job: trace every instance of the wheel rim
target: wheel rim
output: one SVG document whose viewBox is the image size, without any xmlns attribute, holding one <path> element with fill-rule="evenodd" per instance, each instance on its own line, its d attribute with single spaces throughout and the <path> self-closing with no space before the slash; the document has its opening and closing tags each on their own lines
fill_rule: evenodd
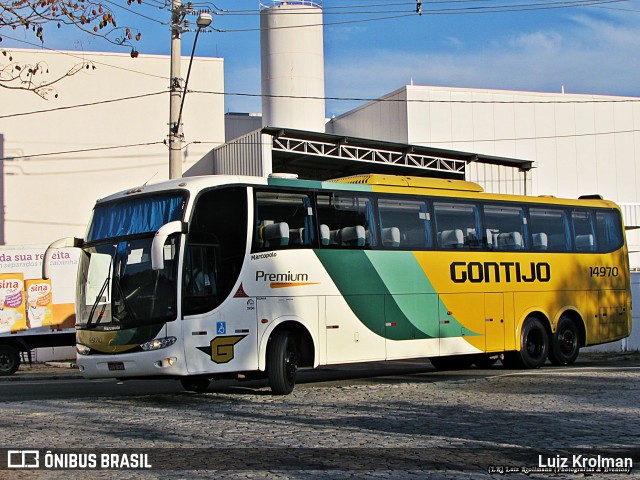
<svg viewBox="0 0 640 480">
<path fill-rule="evenodd" d="M 288 382 L 291 383 L 295 382 L 296 373 L 297 369 L 297 356 L 295 351 L 292 347 L 291 342 L 287 342 L 287 348 L 284 360 L 285 365 L 284 366 L 285 374 Z"/>
<path fill-rule="evenodd" d="M 2 370 L 6 370 L 10 369 L 13 365 L 13 363 L 12 359 L 9 355 L 5 354 L 0 354 L 0 369 Z"/>
<path fill-rule="evenodd" d="M 527 335 L 526 346 L 526 350 L 530 357 L 535 358 L 539 358 L 543 354 L 544 346 L 543 338 L 541 332 L 537 330 L 533 330 Z"/>
<path fill-rule="evenodd" d="M 563 354 L 571 355 L 575 350 L 577 343 L 577 338 L 574 331 L 570 328 L 564 328 L 558 335 L 558 346 L 560 350 Z"/>
</svg>

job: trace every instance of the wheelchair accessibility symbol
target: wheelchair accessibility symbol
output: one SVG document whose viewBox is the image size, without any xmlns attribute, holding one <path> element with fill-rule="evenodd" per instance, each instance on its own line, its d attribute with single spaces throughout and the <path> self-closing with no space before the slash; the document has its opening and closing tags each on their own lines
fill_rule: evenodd
<svg viewBox="0 0 640 480">
<path fill-rule="evenodd" d="M 226 322 L 222 321 L 223 322 L 216 322 L 216 334 L 219 335 L 225 335 L 226 333 Z"/>
</svg>

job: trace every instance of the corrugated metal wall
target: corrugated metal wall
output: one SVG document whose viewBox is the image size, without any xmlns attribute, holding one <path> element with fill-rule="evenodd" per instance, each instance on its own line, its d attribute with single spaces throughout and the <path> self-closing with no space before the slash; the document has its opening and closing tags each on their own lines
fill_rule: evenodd
<svg viewBox="0 0 640 480">
<path fill-rule="evenodd" d="M 269 135 L 263 135 L 260 130 L 257 130 L 234 140 L 213 150 L 213 174 L 249 175 L 252 176 L 265 176 L 272 172 L 271 164 L 272 137 Z"/>
</svg>

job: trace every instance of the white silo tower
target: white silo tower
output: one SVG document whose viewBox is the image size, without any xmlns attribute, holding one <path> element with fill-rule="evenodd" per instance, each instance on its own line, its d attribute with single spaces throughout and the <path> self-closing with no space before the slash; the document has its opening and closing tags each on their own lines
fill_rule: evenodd
<svg viewBox="0 0 640 480">
<path fill-rule="evenodd" d="M 260 4 L 262 93 L 262 126 L 280 127 L 321 132 L 325 132 L 324 71 L 323 36 L 322 0 L 310 1 L 270 1 L 262 0 Z"/>
</svg>

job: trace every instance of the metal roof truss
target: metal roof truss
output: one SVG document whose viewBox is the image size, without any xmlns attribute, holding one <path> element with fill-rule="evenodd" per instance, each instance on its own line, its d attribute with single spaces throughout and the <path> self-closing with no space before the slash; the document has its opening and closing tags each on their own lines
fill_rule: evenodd
<svg viewBox="0 0 640 480">
<path fill-rule="evenodd" d="M 372 147 L 357 146 L 344 143 L 332 143 L 306 139 L 300 139 L 283 135 L 273 137 L 273 150 L 276 151 L 320 157 L 324 157 L 371 163 L 404 166 L 439 172 L 458 175 L 464 178 L 465 173 L 466 161 L 457 159 L 450 159 L 431 156 L 410 152 L 393 151 Z"/>
</svg>

